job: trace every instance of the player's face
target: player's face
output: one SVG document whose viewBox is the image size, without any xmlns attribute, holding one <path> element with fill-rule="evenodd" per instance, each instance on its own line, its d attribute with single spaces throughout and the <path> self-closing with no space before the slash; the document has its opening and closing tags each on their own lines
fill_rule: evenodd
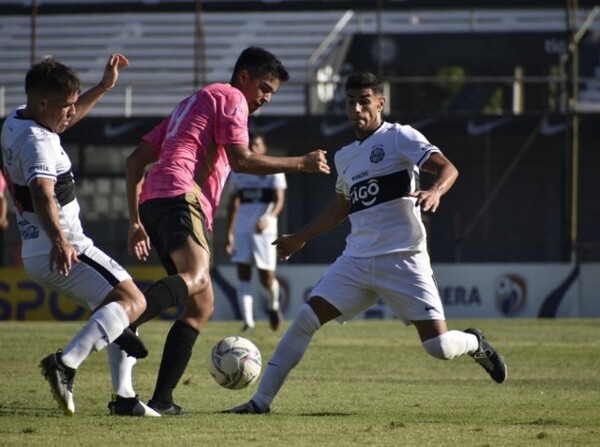
<svg viewBox="0 0 600 447">
<path fill-rule="evenodd" d="M 49 95 L 41 99 L 38 116 L 35 119 L 42 124 L 57 133 L 61 133 L 69 127 L 71 119 L 75 116 L 76 111 L 75 107 L 78 97 L 77 92 L 70 95 Z"/>
<path fill-rule="evenodd" d="M 251 140 L 250 148 L 252 152 L 259 154 L 265 154 L 267 151 L 267 147 L 265 143 L 263 138 L 257 136 Z"/>
<path fill-rule="evenodd" d="M 261 76 L 257 78 L 252 78 L 249 73 L 244 70 L 240 75 L 240 85 L 239 87 L 248 102 L 249 112 L 252 113 L 256 111 L 266 103 L 270 102 L 272 96 L 278 89 L 281 83 L 279 79 L 269 74 Z"/>
<path fill-rule="evenodd" d="M 346 92 L 346 113 L 352 127 L 358 139 L 360 139 L 367 136 L 377 129 L 381 124 L 381 111 L 383 108 L 384 100 L 383 96 L 376 94 L 369 88 L 363 89 L 348 89 Z"/>
</svg>

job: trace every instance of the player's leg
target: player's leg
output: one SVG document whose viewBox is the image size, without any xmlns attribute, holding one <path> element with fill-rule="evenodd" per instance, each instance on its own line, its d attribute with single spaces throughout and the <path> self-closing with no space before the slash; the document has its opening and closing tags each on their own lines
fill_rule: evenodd
<svg viewBox="0 0 600 447">
<path fill-rule="evenodd" d="M 252 234 L 247 232 L 236 232 L 234 238 L 235 246 L 231 261 L 236 264 L 237 277 L 238 281 L 236 291 L 236 295 L 237 301 L 241 309 L 242 316 L 244 320 L 244 324 L 242 328 L 242 332 L 254 330 L 255 324 L 253 312 L 253 298 L 251 288 L 251 281 L 253 258 L 253 247 Z"/>
<path fill-rule="evenodd" d="M 242 328 L 242 332 L 247 332 L 254 329 L 255 325 L 253 310 L 253 298 L 251 290 L 251 284 L 252 266 L 247 263 L 237 263 L 236 268 L 238 281 L 237 290 L 237 300 L 241 308 L 244 324 Z"/>
<path fill-rule="evenodd" d="M 327 322 L 333 319 L 345 321 L 369 307 L 376 301 L 377 297 L 367 289 L 370 277 L 364 265 L 356 264 L 351 260 L 342 256 L 329 268 L 319 283 L 312 292 L 309 301 L 301 307 L 277 346 L 273 355 L 269 361 L 257 390 L 249 402 L 225 411 L 226 413 L 249 414 L 261 414 L 269 412 L 270 405 L 281 388 L 290 371 L 299 363 L 307 349 L 316 331 Z"/>
<path fill-rule="evenodd" d="M 281 311 L 279 298 L 280 294 L 280 286 L 273 270 L 258 269 L 261 286 L 266 290 L 268 298 L 267 306 L 268 310 L 269 321 L 271 329 L 275 331 L 279 329 L 283 320 L 283 316 Z"/>
<path fill-rule="evenodd" d="M 146 302 L 126 271 L 104 253 L 92 246 L 79 255 L 79 262 L 73 266 L 69 276 L 62 276 L 55 272 L 50 271 L 46 255 L 25 260 L 25 267 L 31 277 L 41 284 L 62 292 L 77 304 L 96 310 L 82 329 L 78 332 L 65 349 L 44 358 L 40 364 L 43 373 L 50 385 L 55 398 L 66 414 L 71 416 L 74 412 L 74 404 L 72 396 L 73 381 L 76 369 L 93 351 L 102 349 L 117 339 L 129 324 L 131 319 L 137 317 L 143 310 Z"/>
<path fill-rule="evenodd" d="M 277 259 L 276 247 L 271 242 L 276 239 L 277 234 L 256 234 L 253 236 L 254 242 L 254 251 L 253 249 L 255 263 L 259 272 L 259 277 L 262 287 L 266 290 L 268 298 L 268 310 L 270 326 L 272 330 L 278 330 L 283 319 L 279 302 L 280 290 L 279 283 L 275 274 Z"/>
<path fill-rule="evenodd" d="M 423 252 L 394 253 L 375 257 L 376 280 L 378 291 L 397 316 L 406 323 L 412 322 L 417 330 L 423 346 L 427 353 L 438 359 L 447 360 L 467 354 L 473 356 L 490 374 L 499 384 L 506 379 L 506 366 L 501 356 L 487 343 L 487 351 L 492 359 L 486 357 L 485 362 L 489 369 L 478 359 L 485 341 L 481 341 L 473 331 L 448 330 L 445 318 L 443 306 L 427 253 Z"/>
<path fill-rule="evenodd" d="M 212 315 L 214 307 L 214 298 L 212 286 L 208 272 L 210 257 L 208 251 L 195 240 L 192 236 L 188 236 L 184 244 L 172 251 L 170 256 L 177 271 L 181 272 L 182 277 L 195 278 L 206 278 L 207 282 L 203 279 L 197 282 L 196 293 L 192 295 L 186 300 L 183 314 L 172 326 L 165 342 L 162 358 L 154 393 L 149 406 L 164 415 L 177 415 L 182 413 L 181 408 L 173 402 L 173 391 L 184 373 L 191 357 L 193 348 L 200 331 Z"/>
<path fill-rule="evenodd" d="M 107 348 L 108 360 L 113 389 L 113 394 L 112 399 L 107 406 L 112 415 L 129 416 L 137 416 L 160 417 L 160 414 L 145 405 L 139 398 L 133 387 L 132 374 L 133 368 L 137 361 L 136 358 L 129 356 L 114 343 L 110 343 Z"/>
</svg>

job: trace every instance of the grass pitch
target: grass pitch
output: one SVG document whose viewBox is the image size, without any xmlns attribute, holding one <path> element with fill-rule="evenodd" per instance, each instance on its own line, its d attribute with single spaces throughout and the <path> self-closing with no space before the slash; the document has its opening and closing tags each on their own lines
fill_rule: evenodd
<svg viewBox="0 0 600 447">
<path fill-rule="evenodd" d="M 238 333 L 241 322 L 210 322 L 198 340 L 189 367 L 175 392 L 176 400 L 188 414 L 184 417 L 138 418 L 108 416 L 111 388 L 105 352 L 95 353 L 79 368 L 75 381 L 76 416 L 62 416 L 37 366 L 42 357 L 65 345 L 83 323 L 42 323 L 0 322 L 0 446 L 120 446 L 125 445 L 306 446 L 596 446 L 600 436 L 600 320 L 561 320 L 512 320 L 450 321 L 450 327 L 460 329 L 477 325 L 503 354 L 510 368 L 507 382 L 498 386 L 469 356 L 446 362 L 430 358 L 421 347 L 414 329 L 394 321 L 354 321 L 344 326 L 332 322 L 318 332 L 302 362 L 291 374 L 267 416 L 223 415 L 219 411 L 246 401 L 256 388 L 256 384 L 243 391 L 221 389 L 208 374 L 207 359 L 210 348 L 221 338 Z M 135 387 L 144 400 L 150 398 L 169 323 L 151 322 L 142 327 L 142 335 L 151 350 L 150 356 L 136 364 Z M 263 321 L 248 337 L 260 347 L 265 365 L 282 333 L 272 333 Z"/>
</svg>

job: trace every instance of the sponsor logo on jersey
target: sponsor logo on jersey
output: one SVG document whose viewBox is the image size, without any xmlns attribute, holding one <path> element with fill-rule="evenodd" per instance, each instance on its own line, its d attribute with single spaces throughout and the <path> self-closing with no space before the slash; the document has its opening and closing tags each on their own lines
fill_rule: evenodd
<svg viewBox="0 0 600 447">
<path fill-rule="evenodd" d="M 359 180 L 368 176 L 369 175 L 369 171 L 367 170 L 353 176 L 352 177 L 351 179 L 353 182 Z"/>
<path fill-rule="evenodd" d="M 369 158 L 370 158 L 371 163 L 378 163 L 384 159 L 385 153 L 382 146 L 374 146 L 372 149 L 371 153 Z"/>
<path fill-rule="evenodd" d="M 36 239 L 39 237 L 39 229 L 26 220 L 24 220 L 19 222 L 19 231 L 23 240 L 27 240 Z"/>
<path fill-rule="evenodd" d="M 241 203 L 255 203 L 259 202 L 264 203 L 268 203 L 273 202 L 274 198 L 274 193 L 273 189 L 267 188 L 245 188 L 240 190 L 238 194 L 240 198 Z"/>
<path fill-rule="evenodd" d="M 34 165 L 28 169 L 28 173 L 35 172 L 33 171 L 40 172 L 38 171 L 44 172 L 48 172 L 50 171 L 48 166 L 42 165 Z"/>
<path fill-rule="evenodd" d="M 398 172 L 378 177 L 375 177 L 361 181 L 353 185 L 350 189 L 350 195 L 351 206 L 350 213 L 352 213 L 363 210 L 372 206 L 407 196 L 410 191 L 410 177 L 408 171 L 405 170 Z"/>
</svg>

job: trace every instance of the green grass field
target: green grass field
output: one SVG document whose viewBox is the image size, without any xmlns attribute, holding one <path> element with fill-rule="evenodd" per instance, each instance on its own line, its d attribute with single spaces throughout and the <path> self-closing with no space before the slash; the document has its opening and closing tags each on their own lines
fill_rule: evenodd
<svg viewBox="0 0 600 447">
<path fill-rule="evenodd" d="M 300 365 L 293 371 L 272 407 L 270 416 L 223 415 L 218 412 L 249 399 L 257 385 L 238 392 L 220 388 L 207 373 L 208 350 L 220 338 L 238 333 L 240 322 L 211 322 L 197 342 L 191 363 L 176 391 L 176 401 L 187 413 L 186 417 L 136 418 L 109 416 L 107 408 L 111 390 L 105 352 L 95 353 L 80 367 L 75 382 L 76 416 L 63 417 L 37 367 L 41 358 L 66 344 L 82 323 L 0 323 L 0 446 L 111 446 L 132 445 L 283 446 L 593 446 L 600 444 L 600 320 L 465 320 L 449 322 L 452 328 L 461 329 L 475 324 L 503 354 L 509 366 L 509 379 L 501 386 L 492 381 L 482 368 L 467 357 L 445 362 L 429 357 L 421 347 L 414 329 L 393 321 L 354 321 L 343 327 L 333 322 L 319 331 Z M 152 352 L 148 358 L 138 362 L 135 372 L 135 387 L 145 401 L 150 396 L 169 323 L 151 322 L 142 327 L 142 335 Z M 263 321 L 249 337 L 260 347 L 265 365 L 281 334 L 271 332 Z"/>
</svg>

